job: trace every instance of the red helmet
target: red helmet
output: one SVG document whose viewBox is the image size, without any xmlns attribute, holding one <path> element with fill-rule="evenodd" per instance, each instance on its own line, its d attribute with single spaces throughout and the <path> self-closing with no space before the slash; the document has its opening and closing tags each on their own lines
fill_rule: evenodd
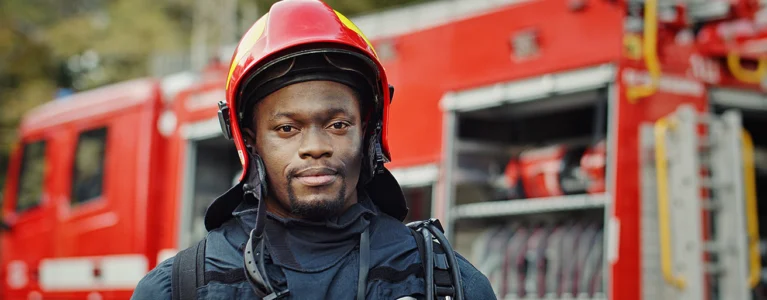
<svg viewBox="0 0 767 300">
<path fill-rule="evenodd" d="M 381 64 L 371 43 L 364 35 L 350 20 L 321 1 L 315 0 L 284 0 L 278 2 L 245 33 L 233 55 L 226 83 L 226 103 L 219 103 L 221 123 L 225 136 L 234 140 L 244 170 L 239 181 L 246 179 L 249 161 L 241 130 L 246 107 L 243 92 L 251 92 L 252 87 L 245 88 L 254 77 L 273 76 L 262 74 L 282 61 L 308 54 L 330 54 L 334 57 L 346 56 L 367 65 L 371 69 L 365 74 L 371 87 L 375 104 L 372 116 L 378 120 L 368 120 L 375 132 L 374 147 L 381 167 L 384 162 L 391 161 L 386 137 L 387 133 L 386 122 L 393 89 L 388 83 L 385 69 Z M 345 66 L 337 66 L 343 70 Z"/>
</svg>

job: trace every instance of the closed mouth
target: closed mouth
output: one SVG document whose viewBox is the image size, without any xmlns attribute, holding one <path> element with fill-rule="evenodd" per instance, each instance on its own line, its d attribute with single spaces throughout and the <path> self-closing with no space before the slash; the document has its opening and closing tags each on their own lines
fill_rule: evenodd
<svg viewBox="0 0 767 300">
<path fill-rule="evenodd" d="M 294 178 L 306 186 L 315 187 L 323 186 L 328 185 L 334 182 L 338 176 L 338 172 L 334 169 L 326 167 L 313 167 L 311 168 L 303 169 L 295 174 Z"/>
</svg>

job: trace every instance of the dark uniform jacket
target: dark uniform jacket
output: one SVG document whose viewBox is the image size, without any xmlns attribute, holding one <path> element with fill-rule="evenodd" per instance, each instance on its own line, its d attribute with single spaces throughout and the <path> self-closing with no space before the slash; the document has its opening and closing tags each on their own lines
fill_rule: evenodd
<svg viewBox="0 0 767 300">
<path fill-rule="evenodd" d="M 286 219 L 267 214 L 266 234 L 267 272 L 276 289 L 288 288 L 291 299 L 356 299 L 359 264 L 359 235 L 365 228 L 370 227 L 370 267 L 367 286 L 367 299 L 422 299 L 424 291 L 423 271 L 415 240 L 409 228 L 398 220 L 382 212 L 367 195 L 364 191 L 360 191 L 359 202 L 339 217 L 325 222 L 311 222 L 294 219 Z M 248 239 L 248 234 L 255 225 L 257 205 L 242 201 L 232 213 L 233 217 L 208 233 L 205 258 L 206 284 L 198 289 L 198 299 L 257 299 L 243 272 L 243 248 Z M 132 297 L 136 300 L 171 299 L 171 269 L 173 257 L 160 264 L 140 281 Z M 486 275 L 481 273 L 462 256 L 456 255 L 460 269 L 465 299 L 496 299 Z"/>
</svg>

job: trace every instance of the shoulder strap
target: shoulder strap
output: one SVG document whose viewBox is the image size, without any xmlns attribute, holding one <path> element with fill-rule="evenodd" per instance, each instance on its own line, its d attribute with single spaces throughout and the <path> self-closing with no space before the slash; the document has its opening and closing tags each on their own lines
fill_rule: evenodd
<svg viewBox="0 0 767 300">
<path fill-rule="evenodd" d="M 424 239 L 419 230 L 412 227 L 410 227 L 411 231 L 411 233 L 413 236 L 415 240 L 419 254 L 420 254 L 421 261 L 425 260 L 424 254 L 425 256 L 425 250 Z"/>
<path fill-rule="evenodd" d="M 205 262 L 205 251 L 206 239 L 204 238 L 195 246 L 189 247 L 179 252 L 174 259 L 172 266 L 172 300 L 196 300 L 197 296 L 196 294 L 197 288 L 205 284 L 204 268 Z"/>
<path fill-rule="evenodd" d="M 438 220 L 434 219 L 427 220 L 414 222 L 407 224 L 414 238 L 423 263 L 422 266 L 425 281 L 431 281 L 431 286 L 426 286 L 426 295 L 432 295 L 433 299 L 463 299 L 462 291 L 458 290 L 462 287 L 460 280 L 460 276 L 453 276 L 458 272 L 454 257 L 449 257 L 453 250 L 442 234 L 441 227 Z"/>
</svg>

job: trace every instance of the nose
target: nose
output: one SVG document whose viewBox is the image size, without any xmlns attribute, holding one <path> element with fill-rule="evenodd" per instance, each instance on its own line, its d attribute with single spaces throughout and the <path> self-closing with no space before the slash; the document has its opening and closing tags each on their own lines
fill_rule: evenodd
<svg viewBox="0 0 767 300">
<path fill-rule="evenodd" d="M 302 138 L 301 145 L 299 149 L 299 156 L 303 159 L 313 158 L 318 159 L 324 157 L 324 156 L 331 157 L 333 153 L 333 146 L 329 134 L 320 128 L 312 127 L 311 129 L 305 130 L 302 134 Z"/>
</svg>

